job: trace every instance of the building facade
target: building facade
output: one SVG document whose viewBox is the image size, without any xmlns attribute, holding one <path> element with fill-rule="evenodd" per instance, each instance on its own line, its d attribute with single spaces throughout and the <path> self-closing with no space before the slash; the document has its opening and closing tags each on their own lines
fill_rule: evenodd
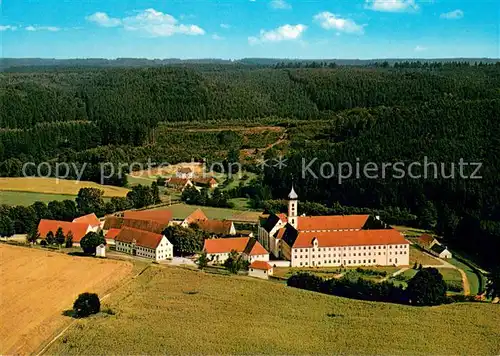
<svg viewBox="0 0 500 356">
<path fill-rule="evenodd" d="M 173 246 L 165 236 L 141 230 L 125 227 L 123 227 L 115 240 L 116 251 L 126 253 L 131 255 L 145 258 L 157 261 L 167 260 L 173 258 Z"/>
</svg>

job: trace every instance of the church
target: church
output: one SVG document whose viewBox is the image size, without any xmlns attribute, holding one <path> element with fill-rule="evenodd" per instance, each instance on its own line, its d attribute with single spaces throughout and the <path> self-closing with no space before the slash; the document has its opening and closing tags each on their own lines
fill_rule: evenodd
<svg viewBox="0 0 500 356">
<path fill-rule="evenodd" d="M 288 196 L 288 214 L 272 214 L 259 226 L 258 235 L 259 242 L 276 257 L 291 261 L 291 267 L 308 267 L 395 266 L 409 265 L 409 242 L 398 231 L 391 228 L 386 228 L 378 219 L 368 215 L 303 216 L 298 216 L 298 196 L 293 187 Z"/>
</svg>

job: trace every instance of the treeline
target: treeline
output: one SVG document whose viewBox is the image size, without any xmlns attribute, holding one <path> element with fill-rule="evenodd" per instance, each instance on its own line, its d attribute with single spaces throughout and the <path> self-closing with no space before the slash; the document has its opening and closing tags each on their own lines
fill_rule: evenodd
<svg viewBox="0 0 500 356">
<path fill-rule="evenodd" d="M 86 214 L 95 213 L 98 217 L 124 210 L 141 208 L 147 206 L 159 203 L 160 201 L 158 185 L 154 181 L 150 187 L 139 185 L 133 187 L 126 197 L 114 197 L 106 202 L 103 197 L 103 191 L 96 188 L 81 188 L 75 200 L 52 201 L 47 204 L 39 201 L 29 206 L 16 206 L 0 205 L 0 236 L 5 237 L 9 237 L 15 234 L 28 234 L 32 235 L 36 230 L 41 219 L 45 219 L 65 221 L 71 221 L 75 218 Z"/>
<path fill-rule="evenodd" d="M 293 275 L 287 281 L 288 286 L 326 294 L 349 298 L 380 302 L 386 302 L 419 306 L 426 306 L 439 305 L 445 303 L 453 302 L 455 300 L 446 296 L 447 286 L 442 276 L 438 270 L 434 268 L 426 268 L 419 270 L 413 278 L 409 281 L 406 289 L 386 281 L 376 282 L 359 278 L 353 280 L 345 276 L 341 278 L 324 279 L 313 274 L 302 272 Z"/>
</svg>

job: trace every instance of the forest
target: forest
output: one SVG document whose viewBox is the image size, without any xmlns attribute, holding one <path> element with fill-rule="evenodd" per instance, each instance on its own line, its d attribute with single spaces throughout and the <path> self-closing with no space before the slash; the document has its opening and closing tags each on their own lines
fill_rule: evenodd
<svg viewBox="0 0 500 356">
<path fill-rule="evenodd" d="M 208 130 L 187 130 L 182 127 L 242 127 L 264 125 L 282 128 L 287 137 L 284 142 L 265 152 L 266 158 L 275 158 L 284 153 L 288 161 L 284 169 L 253 167 L 272 199 L 281 199 L 286 195 L 293 180 L 301 200 L 318 203 L 334 210 L 336 205 L 364 209 L 395 210 L 416 216 L 415 224 L 424 224 L 446 237 L 449 243 L 488 264 L 500 262 L 500 63 L 383 63 L 375 65 L 345 66 L 329 63 L 303 64 L 292 62 L 265 66 L 217 63 L 128 68 L 64 67 L 0 72 L 0 176 L 20 176 L 23 162 L 69 162 L 96 166 L 101 162 L 153 161 L 174 163 L 194 159 L 224 160 L 231 150 L 260 150 L 281 138 L 281 131 L 249 134 L 229 129 L 223 134 Z M 482 163 L 481 179 L 430 177 L 420 179 L 388 177 L 349 179 L 339 185 L 337 180 L 301 175 L 302 159 L 318 161 L 310 168 L 317 171 L 321 162 L 402 162 L 406 164 L 424 159 L 449 165 L 461 161 Z M 91 169 L 85 179 L 96 180 L 98 172 Z M 126 183 L 112 177 L 107 183 L 120 185 Z"/>
</svg>

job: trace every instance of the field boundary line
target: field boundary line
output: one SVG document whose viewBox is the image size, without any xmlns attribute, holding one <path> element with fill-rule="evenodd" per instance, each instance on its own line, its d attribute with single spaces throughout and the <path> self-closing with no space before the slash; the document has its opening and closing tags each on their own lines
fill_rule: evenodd
<svg viewBox="0 0 500 356">
<path fill-rule="evenodd" d="M 75 319 L 61 331 L 44 346 L 40 351 L 35 353 L 36 356 L 40 356 L 44 354 L 50 346 L 51 346 L 72 326 L 79 320 Z M 151 265 L 147 265 L 140 271 L 135 275 L 131 277 L 124 283 L 113 288 L 105 295 L 99 299 L 102 301 L 106 299 L 111 296 L 111 294 L 115 292 L 119 289 L 129 284 L 133 280 L 135 280 L 138 276 L 142 275 L 145 271 L 151 267 Z"/>
</svg>

